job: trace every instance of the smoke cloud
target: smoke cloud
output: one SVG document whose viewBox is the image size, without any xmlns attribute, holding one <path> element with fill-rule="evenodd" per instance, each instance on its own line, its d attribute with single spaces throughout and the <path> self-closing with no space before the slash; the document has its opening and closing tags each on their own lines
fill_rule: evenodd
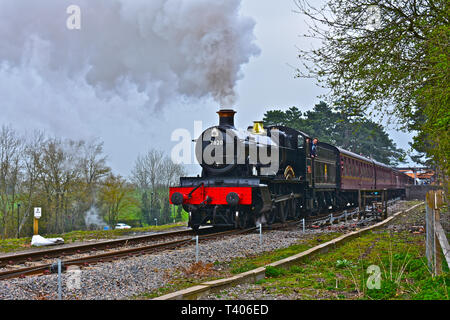
<svg viewBox="0 0 450 320">
<path fill-rule="evenodd" d="M 211 96 L 222 105 L 231 105 L 236 101 L 235 84 L 242 76 L 240 69 L 251 57 L 260 54 L 253 41 L 254 20 L 239 14 L 240 0 L 71 0 L 46 0 L 34 1 L 2 0 L 0 4 L 0 57 L 2 73 L 15 73 L 17 68 L 30 69 L 60 92 L 61 77 L 94 88 L 95 94 L 102 99 L 113 99 L 117 95 L 128 101 L 130 94 L 141 94 L 148 107 L 161 107 L 175 97 L 200 98 Z M 69 30 L 65 24 L 70 15 L 65 11 L 72 4 L 81 8 L 81 30 Z"/>
<path fill-rule="evenodd" d="M 85 220 L 86 227 L 90 228 L 93 224 L 97 229 L 102 229 L 107 226 L 107 225 L 100 216 L 96 207 L 92 206 L 85 214 L 84 220 Z"/>
</svg>

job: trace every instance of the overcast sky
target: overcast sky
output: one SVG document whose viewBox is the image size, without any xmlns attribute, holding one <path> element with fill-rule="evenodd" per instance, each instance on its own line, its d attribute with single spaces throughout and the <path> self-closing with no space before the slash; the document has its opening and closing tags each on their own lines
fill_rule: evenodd
<svg viewBox="0 0 450 320">
<path fill-rule="evenodd" d="M 286 109 L 294 105 L 303 110 L 311 109 L 325 91 L 317 86 L 312 79 L 294 79 L 294 67 L 299 65 L 296 47 L 311 48 L 311 41 L 298 37 L 307 30 L 303 17 L 293 12 L 295 6 L 292 0 L 273 1 L 269 0 L 156 0 L 152 1 L 96 0 L 45 0 L 39 1 L 3 0 L 0 4 L 0 124 L 10 124 L 21 132 L 44 129 L 48 134 L 75 139 L 100 138 L 105 144 L 105 152 L 114 171 L 128 177 L 135 158 L 150 148 L 159 148 L 169 153 L 176 143 L 171 141 L 171 133 L 178 128 L 186 128 L 193 134 L 194 121 L 203 121 L 203 129 L 218 122 L 216 111 L 223 105 L 231 104 L 237 112 L 235 125 L 246 128 L 254 120 L 261 120 L 266 111 L 275 108 Z M 81 8 L 81 30 L 67 30 L 66 21 L 69 16 L 65 8 L 75 3 Z M 390 134 L 400 148 L 407 149 L 410 135 L 390 130 Z"/>
</svg>

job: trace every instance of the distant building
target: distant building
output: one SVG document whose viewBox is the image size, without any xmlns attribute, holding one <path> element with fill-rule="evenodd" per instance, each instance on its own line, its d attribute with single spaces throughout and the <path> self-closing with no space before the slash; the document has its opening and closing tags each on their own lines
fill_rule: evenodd
<svg viewBox="0 0 450 320">
<path fill-rule="evenodd" d="M 436 175 L 435 171 L 432 170 L 427 168 L 398 168 L 399 170 L 414 179 L 416 185 L 417 184 L 435 184 L 436 182 Z"/>
</svg>

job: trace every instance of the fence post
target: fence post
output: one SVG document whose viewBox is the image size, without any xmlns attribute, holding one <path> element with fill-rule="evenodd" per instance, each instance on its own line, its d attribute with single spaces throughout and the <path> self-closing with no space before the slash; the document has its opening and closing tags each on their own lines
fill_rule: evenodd
<svg viewBox="0 0 450 320">
<path fill-rule="evenodd" d="M 303 233 L 305 233 L 305 218 L 303 218 L 302 221 L 303 229 Z"/>
<path fill-rule="evenodd" d="M 442 250 L 438 232 L 438 225 L 440 229 L 440 208 L 443 204 L 442 191 L 434 190 L 430 190 L 426 196 L 426 254 L 428 262 L 428 265 L 434 276 L 442 275 Z M 444 246 L 448 247 L 448 241 L 442 240 Z M 446 262 L 448 260 L 446 254 Z"/>
<path fill-rule="evenodd" d="M 436 225 L 440 223 L 440 209 L 438 205 L 438 196 L 439 192 L 438 191 L 434 191 L 434 221 L 433 219 L 434 228 L 433 226 L 434 232 L 435 254 L 436 255 L 435 264 L 435 272 L 436 276 L 441 275 L 442 273 L 442 258 L 441 254 L 442 250 L 440 244 L 437 234 L 437 230 Z"/>
</svg>

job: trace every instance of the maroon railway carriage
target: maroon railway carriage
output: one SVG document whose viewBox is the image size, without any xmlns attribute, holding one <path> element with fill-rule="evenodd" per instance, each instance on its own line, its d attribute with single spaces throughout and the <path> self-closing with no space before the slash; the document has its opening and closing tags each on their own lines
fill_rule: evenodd
<svg viewBox="0 0 450 320">
<path fill-rule="evenodd" d="M 387 189 L 390 197 L 394 197 L 402 195 L 407 184 L 413 184 L 413 180 L 409 176 L 382 163 L 364 157 L 343 149 L 337 148 L 341 165 L 340 180 L 340 185 L 338 187 L 342 193 L 350 192 L 352 200 L 356 198 L 358 190 L 374 190 Z"/>
</svg>

